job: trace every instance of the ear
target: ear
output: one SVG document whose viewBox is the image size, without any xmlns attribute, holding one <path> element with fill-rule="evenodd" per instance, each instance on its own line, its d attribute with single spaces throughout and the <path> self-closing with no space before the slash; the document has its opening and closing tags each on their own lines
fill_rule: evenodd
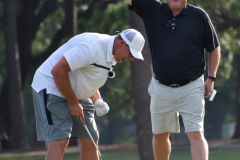
<svg viewBox="0 0 240 160">
<path fill-rule="evenodd" d="M 126 42 L 124 40 L 120 40 L 120 44 L 121 46 L 125 44 Z"/>
</svg>

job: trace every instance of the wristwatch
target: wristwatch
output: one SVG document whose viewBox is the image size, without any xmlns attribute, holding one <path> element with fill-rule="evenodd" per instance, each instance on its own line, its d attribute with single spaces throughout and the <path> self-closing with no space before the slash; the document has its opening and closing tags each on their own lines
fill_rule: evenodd
<svg viewBox="0 0 240 160">
<path fill-rule="evenodd" d="M 208 76 L 208 79 L 212 79 L 210 80 L 215 81 L 216 80 L 216 76 Z"/>
</svg>

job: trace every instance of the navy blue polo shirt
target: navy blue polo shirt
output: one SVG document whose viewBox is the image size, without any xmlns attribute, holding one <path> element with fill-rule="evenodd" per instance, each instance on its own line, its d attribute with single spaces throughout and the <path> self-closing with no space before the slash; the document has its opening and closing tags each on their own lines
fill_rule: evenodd
<svg viewBox="0 0 240 160">
<path fill-rule="evenodd" d="M 175 18 L 173 15 L 167 3 L 163 3 L 156 0 L 132 0 L 131 10 L 135 11 L 143 20 L 145 27 L 152 57 L 153 69 L 157 79 L 164 84 L 172 84 L 189 82 L 190 80 L 194 80 L 200 77 L 204 72 L 205 67 L 204 48 L 209 52 L 213 50 L 220 45 L 214 28 L 208 14 L 204 10 L 189 4 L 186 4 L 185 8 Z"/>
</svg>

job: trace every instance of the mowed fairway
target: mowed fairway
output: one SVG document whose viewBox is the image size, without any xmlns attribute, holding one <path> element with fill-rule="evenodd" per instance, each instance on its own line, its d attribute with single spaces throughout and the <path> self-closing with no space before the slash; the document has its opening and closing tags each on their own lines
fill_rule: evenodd
<svg viewBox="0 0 240 160">
<path fill-rule="evenodd" d="M 210 155 L 209 160 L 240 160 L 240 148 L 220 148 L 216 149 L 210 149 Z M 131 150 L 127 151 L 112 151 L 102 152 L 102 159 L 105 160 L 139 160 L 138 152 L 135 150 Z M 0 160 L 42 160 L 44 159 L 44 155 L 37 155 L 36 151 L 36 155 L 30 154 L 32 155 L 26 154 L 4 155 L 4 156 L 0 154 Z M 170 160 L 192 160 L 190 150 L 188 149 L 176 149 L 178 150 L 173 150 L 171 155 Z M 64 157 L 64 160 L 79 160 L 79 153 L 66 153 Z"/>
</svg>

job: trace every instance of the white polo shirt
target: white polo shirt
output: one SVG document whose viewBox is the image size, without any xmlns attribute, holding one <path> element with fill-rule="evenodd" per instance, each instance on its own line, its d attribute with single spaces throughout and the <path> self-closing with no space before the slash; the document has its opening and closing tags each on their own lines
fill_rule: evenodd
<svg viewBox="0 0 240 160">
<path fill-rule="evenodd" d="M 69 73 L 70 82 L 73 90 L 79 100 L 90 98 L 96 90 L 103 86 L 106 81 L 108 77 L 108 70 L 91 65 L 93 63 L 107 67 L 111 68 L 114 62 L 112 53 L 115 36 L 110 36 L 105 34 L 91 33 L 83 33 L 72 38 L 66 43 L 56 50 L 37 70 L 33 78 L 32 87 L 35 91 L 39 92 L 46 88 L 47 93 L 56 95 L 64 98 L 64 97 L 55 84 L 51 71 L 53 67 L 60 59 L 63 55 L 65 57 L 69 65 L 71 70 Z"/>
</svg>

